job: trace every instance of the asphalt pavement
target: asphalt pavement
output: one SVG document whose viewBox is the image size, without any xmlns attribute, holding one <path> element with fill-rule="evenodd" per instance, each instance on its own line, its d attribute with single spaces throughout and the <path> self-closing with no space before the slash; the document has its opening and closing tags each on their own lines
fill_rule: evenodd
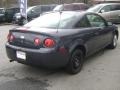
<svg viewBox="0 0 120 90">
<path fill-rule="evenodd" d="M 112 50 L 106 49 L 101 51 L 86 59 L 83 68 L 81 72 L 75 75 L 71 75 L 67 74 L 64 70 L 47 70 L 30 66 L 28 66 L 15 62 L 10 63 L 8 57 L 7 59 L 5 48 L 5 44 L 7 40 L 7 35 L 9 30 L 19 26 L 11 25 L 3 25 L 5 26 L 0 26 L 0 90 L 120 90 L 120 40 L 118 41 L 118 45 L 116 49 Z M 119 26 L 120 28 L 120 25 L 118 25 Z"/>
</svg>

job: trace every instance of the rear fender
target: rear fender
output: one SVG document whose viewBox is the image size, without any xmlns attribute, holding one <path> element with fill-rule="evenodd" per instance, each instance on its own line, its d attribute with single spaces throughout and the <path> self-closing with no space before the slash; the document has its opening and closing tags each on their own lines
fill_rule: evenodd
<svg viewBox="0 0 120 90">
<path fill-rule="evenodd" d="M 86 56 L 86 47 L 83 40 L 79 39 L 80 40 L 77 40 L 71 43 L 70 48 L 69 46 L 69 51 L 70 55 L 76 48 L 84 47 L 85 51 L 84 55 L 85 54 Z"/>
</svg>

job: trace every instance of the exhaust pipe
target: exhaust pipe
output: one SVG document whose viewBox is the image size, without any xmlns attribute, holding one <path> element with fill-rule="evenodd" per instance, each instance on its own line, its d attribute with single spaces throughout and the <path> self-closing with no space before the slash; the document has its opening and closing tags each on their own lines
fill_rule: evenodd
<svg viewBox="0 0 120 90">
<path fill-rule="evenodd" d="M 10 60 L 8 61 L 13 62 L 15 60 Z"/>
</svg>

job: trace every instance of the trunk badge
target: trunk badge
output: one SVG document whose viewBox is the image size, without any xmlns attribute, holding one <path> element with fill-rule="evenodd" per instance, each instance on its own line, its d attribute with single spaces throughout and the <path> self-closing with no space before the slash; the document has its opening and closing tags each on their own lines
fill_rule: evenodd
<svg viewBox="0 0 120 90">
<path fill-rule="evenodd" d="M 22 39 L 26 38 L 24 36 L 20 36 L 21 40 Z"/>
</svg>

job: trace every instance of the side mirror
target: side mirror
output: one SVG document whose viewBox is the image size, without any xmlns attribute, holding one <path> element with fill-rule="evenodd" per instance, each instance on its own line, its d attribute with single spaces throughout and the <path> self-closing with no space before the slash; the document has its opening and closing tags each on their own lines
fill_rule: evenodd
<svg viewBox="0 0 120 90">
<path fill-rule="evenodd" d="M 104 13 L 105 11 L 106 10 L 101 10 L 100 13 Z"/>
<path fill-rule="evenodd" d="M 114 24 L 112 22 L 108 22 L 108 26 L 112 26 Z"/>
</svg>

